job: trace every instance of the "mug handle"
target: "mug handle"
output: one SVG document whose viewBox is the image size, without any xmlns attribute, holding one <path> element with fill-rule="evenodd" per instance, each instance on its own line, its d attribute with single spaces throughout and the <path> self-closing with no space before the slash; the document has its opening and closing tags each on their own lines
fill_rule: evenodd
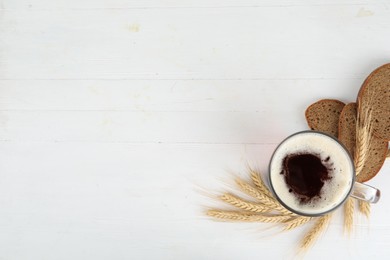
<svg viewBox="0 0 390 260">
<path fill-rule="evenodd" d="M 371 203 L 377 203 L 380 197 L 380 190 L 377 189 L 373 187 L 362 183 L 356 182 L 355 181 L 351 196 L 357 199 Z"/>
</svg>

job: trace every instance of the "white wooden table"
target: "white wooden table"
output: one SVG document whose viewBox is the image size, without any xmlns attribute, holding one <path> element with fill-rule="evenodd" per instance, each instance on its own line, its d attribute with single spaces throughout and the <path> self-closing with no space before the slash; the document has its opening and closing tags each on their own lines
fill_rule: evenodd
<svg viewBox="0 0 390 260">
<path fill-rule="evenodd" d="M 346 102 L 354 101 L 359 87 L 369 72 L 390 60 L 390 1 L 320 0 L 309 1 L 297 0 L 256 1 L 252 0 L 163 0 L 158 1 L 122 0 L 0 0 L 0 259 L 275 259 L 295 257 L 296 247 L 305 229 L 279 234 L 261 224 L 232 224 L 212 221 L 203 215 L 204 206 L 219 205 L 204 195 L 204 191 L 222 191 L 232 172 L 245 176 L 245 168 L 248 161 L 265 173 L 270 155 L 278 142 L 291 133 L 306 129 L 304 109 L 319 98 L 336 98 Z M 327 232 L 305 257 L 324 259 L 369 258 L 384 259 L 390 257 L 390 162 L 387 162 L 377 177 L 369 182 L 382 190 L 382 198 L 378 205 L 373 206 L 370 221 L 356 217 L 355 231 L 350 238 L 343 234 L 343 221 L 340 211 L 334 218 Z"/>
</svg>

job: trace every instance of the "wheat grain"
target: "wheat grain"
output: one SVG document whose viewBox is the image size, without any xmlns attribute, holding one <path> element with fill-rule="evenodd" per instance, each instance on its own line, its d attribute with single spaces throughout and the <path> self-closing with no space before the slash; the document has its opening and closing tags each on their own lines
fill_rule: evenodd
<svg viewBox="0 0 390 260">
<path fill-rule="evenodd" d="M 310 217 L 299 216 L 294 218 L 293 219 L 286 222 L 285 221 L 285 225 L 284 230 L 286 231 L 291 230 L 302 225 L 307 223 L 308 222 L 314 218 Z"/>
<path fill-rule="evenodd" d="M 260 213 L 267 212 L 269 212 L 271 209 L 263 205 L 260 205 L 252 202 L 246 201 L 240 198 L 228 193 L 226 193 L 219 197 L 221 200 L 226 202 L 238 208 L 248 211 Z"/>
<path fill-rule="evenodd" d="M 272 194 L 271 193 L 268 189 L 263 180 L 260 176 L 260 174 L 252 169 L 253 168 L 249 168 L 250 174 L 252 181 L 259 191 L 263 193 L 267 196 L 273 198 Z"/>
<path fill-rule="evenodd" d="M 291 217 L 287 216 L 275 215 L 271 216 L 254 214 L 243 213 L 239 211 L 234 211 L 212 210 L 208 210 L 206 215 L 216 218 L 224 220 L 242 221 L 249 222 L 255 222 L 274 223 L 278 223 L 283 222 L 289 219 Z"/>
<path fill-rule="evenodd" d="M 355 161 L 354 159 L 355 167 L 355 171 L 356 175 L 359 175 L 362 171 L 364 167 L 367 156 L 369 142 L 368 140 L 369 138 L 363 133 L 361 133 L 365 131 L 362 129 L 361 131 L 360 129 L 357 135 L 357 141 L 358 145 L 356 146 L 355 153 Z"/>
<path fill-rule="evenodd" d="M 359 125 L 361 126 L 357 126 L 356 137 L 356 146 L 354 159 L 356 175 L 359 175 L 362 171 L 364 167 L 367 157 L 369 149 L 371 138 L 371 127 L 369 126 Z"/>
<path fill-rule="evenodd" d="M 330 221 L 332 214 L 328 214 L 323 216 L 318 218 L 318 219 L 314 225 L 311 229 L 304 237 L 301 242 L 301 250 L 306 250 L 315 242 L 318 237 L 324 230 L 328 225 Z"/>
<path fill-rule="evenodd" d="M 365 201 L 360 201 L 360 199 L 358 204 L 359 208 L 359 211 L 362 213 L 368 218 L 370 214 L 370 203 L 369 203 Z"/>
<path fill-rule="evenodd" d="M 354 210 L 354 205 L 355 201 L 351 198 L 348 198 L 345 203 L 344 208 L 344 227 L 348 234 L 350 234 L 352 231 L 353 226 Z"/>
<path fill-rule="evenodd" d="M 242 180 L 238 178 L 235 179 L 236 183 L 241 190 L 242 191 L 248 195 L 258 200 L 263 204 L 270 207 L 275 207 L 279 206 L 275 200 L 274 198 L 270 198 L 263 193 L 259 191 L 255 188 L 253 187 L 249 184 Z"/>
<path fill-rule="evenodd" d="M 271 198 L 262 193 L 247 183 L 238 178 L 237 177 L 236 182 L 237 184 L 243 192 L 249 195 L 258 200 L 263 204 L 274 210 L 278 211 L 285 215 L 296 215 L 285 208 L 277 201 L 273 198 Z"/>
</svg>

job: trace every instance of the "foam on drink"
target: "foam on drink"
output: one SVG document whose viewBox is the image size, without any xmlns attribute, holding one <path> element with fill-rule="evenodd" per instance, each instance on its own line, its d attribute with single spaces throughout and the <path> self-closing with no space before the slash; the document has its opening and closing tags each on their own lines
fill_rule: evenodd
<svg viewBox="0 0 390 260">
<path fill-rule="evenodd" d="M 291 209 L 304 214 L 320 214 L 328 211 L 339 205 L 349 193 L 351 189 L 354 171 L 353 164 L 347 151 L 334 139 L 326 135 L 315 132 L 304 132 L 292 136 L 284 141 L 277 149 L 274 154 L 270 166 L 270 180 L 275 193 L 284 204 Z M 283 173 L 285 169 L 283 164 L 288 156 L 300 154 L 312 154 L 319 158 L 324 165 L 328 170 L 328 178 L 324 180 L 319 195 L 312 198 L 306 199 L 291 190 L 293 188 L 286 183 L 286 177 Z"/>
</svg>

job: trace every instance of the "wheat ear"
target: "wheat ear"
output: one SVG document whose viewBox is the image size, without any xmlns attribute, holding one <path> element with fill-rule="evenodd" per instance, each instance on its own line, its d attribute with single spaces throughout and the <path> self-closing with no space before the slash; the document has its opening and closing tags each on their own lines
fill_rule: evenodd
<svg viewBox="0 0 390 260">
<path fill-rule="evenodd" d="M 328 214 L 323 216 L 318 218 L 318 219 L 314 225 L 311 229 L 304 237 L 301 242 L 301 250 L 305 251 L 306 250 L 311 246 L 312 246 L 315 241 L 328 225 L 330 221 L 332 214 Z"/>
<path fill-rule="evenodd" d="M 359 124 L 357 122 L 356 137 L 356 148 L 354 158 L 355 170 L 356 175 L 361 173 L 365 164 L 368 148 L 369 150 L 369 143 L 371 138 L 370 135 L 371 130 L 369 124 L 364 125 L 364 121 L 367 119 L 361 119 Z M 352 233 L 353 226 L 354 204 L 351 198 L 348 198 L 344 206 L 344 227 L 348 234 Z M 369 212 L 365 211 L 364 214 L 368 217 Z M 362 213 L 361 207 L 359 207 L 359 208 Z"/>
<path fill-rule="evenodd" d="M 286 231 L 291 230 L 304 224 L 308 222 L 314 218 L 310 217 L 308 217 L 300 216 L 286 222 L 285 221 L 285 225 L 284 230 Z"/>
<path fill-rule="evenodd" d="M 260 176 L 260 174 L 251 168 L 249 168 L 250 174 L 250 178 L 251 176 L 252 181 L 259 191 L 272 198 L 273 197 L 271 193 L 268 189 L 263 180 Z"/>
<path fill-rule="evenodd" d="M 286 209 L 278 202 L 273 198 L 271 198 L 262 193 L 247 183 L 238 178 L 237 177 L 236 182 L 237 184 L 242 191 L 247 194 L 258 200 L 263 204 L 268 207 L 274 210 L 281 212 L 282 214 L 289 215 L 293 215 L 295 214 Z"/>
<path fill-rule="evenodd" d="M 356 148 L 354 156 L 354 161 L 355 165 L 356 175 L 359 175 L 362 171 L 364 167 L 365 163 L 367 159 L 367 155 L 369 150 L 372 136 L 372 129 L 370 121 L 371 121 L 371 110 L 367 109 L 362 113 L 359 113 L 359 110 L 358 110 L 356 126 Z M 359 211 L 365 215 L 368 219 L 370 212 L 370 206 L 367 202 L 359 201 Z M 350 228 L 347 226 L 347 222 L 345 222 L 346 226 L 345 226 L 347 230 L 352 229 L 352 225 Z M 370 104 L 372 101 L 372 97 L 368 101 Z M 346 220 L 350 217 L 346 215 L 345 218 Z M 359 105 L 361 105 L 361 101 L 359 97 Z M 369 105 L 367 105 L 367 108 L 372 107 Z"/>
<path fill-rule="evenodd" d="M 253 214 L 243 213 L 239 211 L 233 211 L 213 210 L 208 210 L 206 215 L 216 218 L 224 220 L 242 221 L 249 222 L 255 222 L 274 223 L 278 223 L 283 222 L 289 219 L 291 217 L 287 216 L 281 216 L 279 215 L 269 216 Z"/>
<path fill-rule="evenodd" d="M 367 157 L 367 152 L 369 151 L 372 135 L 371 114 L 371 110 L 367 109 L 361 113 L 358 108 L 357 120 L 356 125 L 356 148 L 354 158 L 356 174 L 359 175 L 362 170 Z M 371 97 L 367 102 L 371 103 Z M 359 98 L 359 104 L 361 107 L 361 101 Z M 371 106 L 367 105 L 368 109 Z"/>
<path fill-rule="evenodd" d="M 359 201 L 358 207 L 359 205 L 359 211 L 364 214 L 367 218 L 369 218 L 370 212 L 370 203 L 369 203 L 365 201 Z"/>
<path fill-rule="evenodd" d="M 362 171 L 366 161 L 369 148 L 369 145 L 371 137 L 367 132 L 371 132 L 370 127 L 368 126 L 358 126 L 357 129 L 356 143 L 355 158 L 354 160 L 355 166 L 356 175 L 359 175 Z"/>
<path fill-rule="evenodd" d="M 351 234 L 353 226 L 354 216 L 354 205 L 355 201 L 351 198 L 348 198 L 345 203 L 344 208 L 344 227 L 347 233 L 350 234 Z"/>
<path fill-rule="evenodd" d="M 243 210 L 260 213 L 267 212 L 271 210 L 269 208 L 264 206 L 265 205 L 261 205 L 251 202 L 245 200 L 228 193 L 226 193 L 219 197 L 221 200 L 226 202 L 234 206 Z"/>
</svg>

